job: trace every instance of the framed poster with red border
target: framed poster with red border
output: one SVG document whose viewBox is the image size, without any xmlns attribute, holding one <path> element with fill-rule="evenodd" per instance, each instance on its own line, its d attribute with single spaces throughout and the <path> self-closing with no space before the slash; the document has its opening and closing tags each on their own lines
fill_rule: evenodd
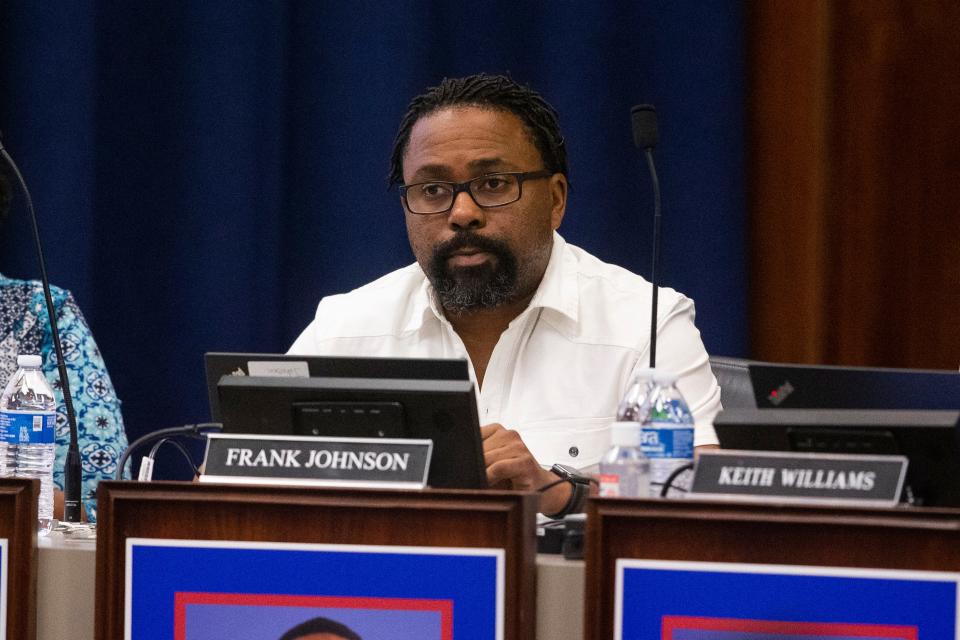
<svg viewBox="0 0 960 640">
<path fill-rule="evenodd" d="M 127 542 L 125 618 L 125 640 L 160 637 L 188 640 L 279 638 L 291 628 L 312 620 L 325 619 L 343 625 L 362 638 L 390 637 L 399 640 L 452 640 L 453 636 L 503 640 L 504 556 L 503 549 L 336 545 L 129 538 Z"/>
<path fill-rule="evenodd" d="M 808 640 L 884 639 L 913 640 L 920 638 L 960 638 L 957 622 L 959 573 L 803 566 L 636 560 L 620 559 L 616 564 L 614 639 L 657 638 L 664 640 Z"/>
</svg>

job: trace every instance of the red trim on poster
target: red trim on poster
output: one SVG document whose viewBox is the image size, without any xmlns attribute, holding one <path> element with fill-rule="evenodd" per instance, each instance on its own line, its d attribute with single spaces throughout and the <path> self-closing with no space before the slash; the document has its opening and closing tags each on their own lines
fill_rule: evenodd
<svg viewBox="0 0 960 640">
<path fill-rule="evenodd" d="M 186 640 L 186 607 L 190 605 L 284 606 L 291 607 L 355 609 L 404 610 L 433 611 L 441 614 L 441 640 L 453 640 L 453 600 L 335 596 L 320 596 L 277 594 L 226 593 L 204 592 L 176 592 L 174 610 L 174 640 Z"/>
<path fill-rule="evenodd" d="M 918 628 L 914 626 L 847 623 L 801 622 L 699 617 L 687 616 L 663 616 L 661 640 L 672 640 L 674 630 L 699 630 L 778 634 L 808 635 L 814 638 L 819 636 L 834 637 L 839 636 L 881 638 L 891 638 L 901 640 L 918 640 Z"/>
</svg>

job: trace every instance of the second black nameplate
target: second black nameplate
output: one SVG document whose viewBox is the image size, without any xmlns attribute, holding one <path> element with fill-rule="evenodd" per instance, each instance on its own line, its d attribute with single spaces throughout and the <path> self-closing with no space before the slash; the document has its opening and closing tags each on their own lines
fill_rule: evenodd
<svg viewBox="0 0 960 640">
<path fill-rule="evenodd" d="M 718 450 L 701 453 L 698 457 L 691 493 L 694 497 L 717 497 L 818 503 L 841 501 L 845 503 L 878 506 L 890 506 L 898 504 L 906 473 L 907 459 L 902 456 L 878 456 Z"/>
</svg>

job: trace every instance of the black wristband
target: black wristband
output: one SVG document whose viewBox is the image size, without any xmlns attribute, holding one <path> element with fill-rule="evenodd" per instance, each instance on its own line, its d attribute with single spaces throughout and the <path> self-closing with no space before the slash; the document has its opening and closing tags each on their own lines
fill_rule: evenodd
<svg viewBox="0 0 960 640">
<path fill-rule="evenodd" d="M 577 482 L 569 478 L 565 478 L 571 486 L 571 493 L 567 502 L 561 510 L 553 514 L 545 514 L 548 518 L 555 519 L 561 519 L 570 514 L 579 512 L 582 508 L 582 504 L 587 492 L 588 485 Z"/>
</svg>

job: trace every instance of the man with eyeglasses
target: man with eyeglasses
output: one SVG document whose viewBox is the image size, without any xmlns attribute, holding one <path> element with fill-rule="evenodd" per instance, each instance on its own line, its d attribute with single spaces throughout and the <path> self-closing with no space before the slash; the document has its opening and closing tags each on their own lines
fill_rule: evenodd
<svg viewBox="0 0 960 640">
<path fill-rule="evenodd" d="M 438 358 L 467 357 L 479 390 L 478 401 L 489 484 L 534 491 L 558 479 L 549 469 L 555 462 L 591 471 L 610 444 L 609 427 L 635 368 L 647 365 L 649 340 L 642 319 L 650 316 L 650 284 L 643 279 L 566 243 L 556 232 L 565 214 L 568 191 L 566 151 L 554 110 L 537 93 L 505 77 L 482 74 L 446 80 L 411 101 L 394 142 L 390 179 L 399 189 L 409 240 L 417 262 L 347 294 L 322 299 L 315 318 L 289 350 L 295 354 Z M 696 417 L 696 445 L 717 444 L 711 423 L 720 407 L 720 394 L 693 318 L 693 302 L 671 289 L 661 289 L 658 308 L 658 367 L 681 374 L 679 385 Z M 540 512 L 558 517 L 579 509 L 583 496 L 579 485 L 560 483 L 541 494 Z"/>
</svg>

